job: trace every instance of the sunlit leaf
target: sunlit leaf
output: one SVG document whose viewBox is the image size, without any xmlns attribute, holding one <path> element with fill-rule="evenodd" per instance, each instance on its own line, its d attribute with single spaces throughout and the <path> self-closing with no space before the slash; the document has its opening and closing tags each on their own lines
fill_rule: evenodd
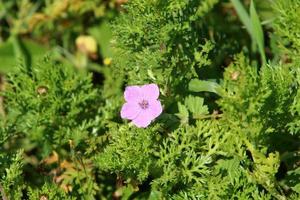
<svg viewBox="0 0 300 200">
<path fill-rule="evenodd" d="M 194 79 L 190 81 L 189 86 L 189 90 L 195 92 L 211 92 L 216 94 L 221 95 L 221 86 L 218 84 L 214 82 L 210 81 L 206 81 L 195 79 Z"/>
</svg>

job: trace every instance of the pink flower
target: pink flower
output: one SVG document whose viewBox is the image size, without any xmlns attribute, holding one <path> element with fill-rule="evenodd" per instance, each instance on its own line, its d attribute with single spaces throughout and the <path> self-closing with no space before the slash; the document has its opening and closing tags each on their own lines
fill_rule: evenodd
<svg viewBox="0 0 300 200">
<path fill-rule="evenodd" d="M 126 119 L 132 120 L 132 121 L 137 127 L 141 127 L 145 128 L 150 124 L 152 120 L 158 117 L 162 112 L 162 107 L 160 101 L 158 100 L 159 94 L 159 87 L 155 84 L 148 84 L 141 86 L 127 86 L 124 93 L 124 97 L 126 101 L 121 110 L 121 118 Z"/>
</svg>

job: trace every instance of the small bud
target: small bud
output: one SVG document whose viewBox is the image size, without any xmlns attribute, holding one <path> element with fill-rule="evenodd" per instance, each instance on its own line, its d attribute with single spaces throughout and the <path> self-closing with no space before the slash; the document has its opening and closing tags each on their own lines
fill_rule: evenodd
<svg viewBox="0 0 300 200">
<path fill-rule="evenodd" d="M 218 115 L 219 113 L 219 111 L 217 110 L 213 110 L 213 115 Z"/>
<path fill-rule="evenodd" d="M 74 144 L 73 140 L 69 140 L 69 142 L 70 148 L 74 148 Z"/>
<path fill-rule="evenodd" d="M 91 36 L 80 36 L 78 37 L 77 37 L 76 41 L 76 45 L 79 51 L 80 51 L 89 55 L 97 53 L 97 43 L 95 39 Z"/>
<path fill-rule="evenodd" d="M 231 79 L 235 81 L 237 80 L 240 74 L 240 72 L 236 71 L 231 74 Z"/>
<path fill-rule="evenodd" d="M 48 197 L 44 195 L 43 194 L 40 198 L 40 200 L 48 200 Z"/>
<path fill-rule="evenodd" d="M 112 59 L 110 58 L 105 58 L 103 61 L 104 65 L 108 66 L 109 65 L 112 63 Z"/>
<path fill-rule="evenodd" d="M 45 86 L 39 86 L 37 89 L 37 93 L 40 95 L 46 95 L 48 91 L 48 88 Z"/>
</svg>

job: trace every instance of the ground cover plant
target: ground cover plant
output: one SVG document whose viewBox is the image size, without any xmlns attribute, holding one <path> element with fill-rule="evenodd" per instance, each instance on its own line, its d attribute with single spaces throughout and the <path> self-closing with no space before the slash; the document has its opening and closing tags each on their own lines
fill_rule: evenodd
<svg viewBox="0 0 300 200">
<path fill-rule="evenodd" d="M 0 1 L 0 67 L 1 75 L 0 124 L 0 195 L 3 200 L 27 199 L 31 200 L 70 199 L 211 199 L 300 200 L 300 24 L 300 0 L 139 0 L 119 1 L 89 0 L 55 0 L 35 1 L 24 0 L 19 1 Z"/>
</svg>

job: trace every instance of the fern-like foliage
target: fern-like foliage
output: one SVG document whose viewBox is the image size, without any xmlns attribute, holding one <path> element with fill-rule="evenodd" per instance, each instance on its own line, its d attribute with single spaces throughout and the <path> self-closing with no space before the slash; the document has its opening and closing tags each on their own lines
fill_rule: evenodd
<svg viewBox="0 0 300 200">
<path fill-rule="evenodd" d="M 195 23 L 203 16 L 209 12 L 218 1 L 159 1 L 155 0 L 147 1 L 146 0 L 140 1 L 133 0 L 124 6 L 126 13 L 120 17 L 113 27 L 115 35 L 114 45 L 117 49 L 116 64 L 116 73 L 125 72 L 128 84 L 137 83 L 155 82 L 161 86 L 163 93 L 175 96 L 175 88 L 182 88 L 187 79 L 197 76 L 196 71 L 209 63 L 198 57 L 205 56 L 211 51 L 213 45 L 204 39 L 205 32 L 201 23 Z"/>
<path fill-rule="evenodd" d="M 7 112 L 15 115 L 14 129 L 18 134 L 22 133 L 22 136 L 31 138 L 33 144 L 38 145 L 44 152 L 46 156 L 54 149 L 69 142 L 71 139 L 76 146 L 82 141 L 88 137 L 88 129 L 90 129 L 95 121 L 95 115 L 93 115 L 97 110 L 101 100 L 95 99 L 99 92 L 92 88 L 91 75 L 82 73 L 77 73 L 73 67 L 56 64 L 47 57 L 43 62 L 28 69 L 24 67 L 19 68 L 8 76 L 10 82 L 5 93 L 5 97 Z"/>
<path fill-rule="evenodd" d="M 298 20 L 299 3 L 295 0 L 278 0 L 272 5 L 278 18 L 268 26 L 274 27 L 274 35 L 266 40 L 266 45 L 271 39 L 278 38 L 274 46 L 281 50 L 272 52 L 267 63 L 260 67 L 259 60 L 252 52 L 250 38 L 240 24 L 231 3 L 217 0 L 131 0 L 123 6 L 124 12 L 113 24 L 114 38 L 112 44 L 115 54 L 112 65 L 100 68 L 104 77 L 103 84 L 99 87 L 93 84 L 92 74 L 58 63 L 48 56 L 41 62 L 28 67 L 19 66 L 7 76 L 6 88 L 3 92 L 5 112 L 1 118 L 0 139 L 0 191 L 2 198 L 19 199 L 212 199 L 297 200 L 300 196 L 300 148 L 300 76 Z M 146 128 L 138 128 L 120 117 L 124 86 L 138 84 L 155 83 L 160 86 L 160 98 L 164 112 Z M 247 2 L 241 1 L 243 6 L 247 6 Z M 259 16 L 264 11 L 258 10 Z"/>
<path fill-rule="evenodd" d="M 277 16 L 276 21 L 274 25 L 276 32 L 277 36 L 280 38 L 279 43 L 279 47 L 281 47 L 284 53 L 289 55 L 289 57 L 284 59 L 292 60 L 298 60 L 300 43 L 300 39 L 298 34 L 300 29 L 299 23 L 297 23 L 299 20 L 299 15 L 298 15 L 300 7 L 300 3 L 296 0 L 278 0 L 274 6 L 275 11 L 276 9 Z"/>
<path fill-rule="evenodd" d="M 23 195 L 22 190 L 26 187 L 23 183 L 23 164 L 24 166 L 23 157 L 23 151 L 19 150 L 15 155 L 11 156 L 1 154 L 0 156 L 1 170 L 1 179 L 0 184 L 1 196 L 4 200 L 6 198 L 13 199 L 21 199 Z"/>
</svg>

